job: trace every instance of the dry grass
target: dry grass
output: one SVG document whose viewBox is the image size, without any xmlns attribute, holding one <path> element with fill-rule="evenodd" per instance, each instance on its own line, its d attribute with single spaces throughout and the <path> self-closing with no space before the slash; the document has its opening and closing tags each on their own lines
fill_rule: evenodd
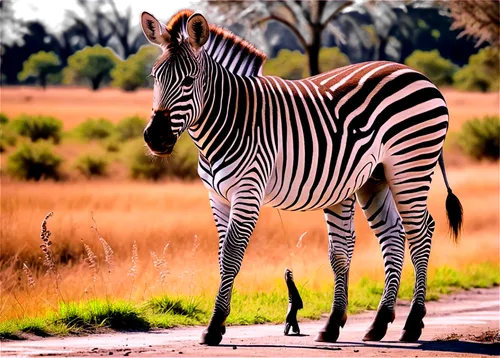
<svg viewBox="0 0 500 358">
<path fill-rule="evenodd" d="M 66 301 L 107 296 L 141 300 L 157 293 L 216 293 L 218 281 L 217 248 L 217 235 L 211 215 L 205 188 L 199 183 L 175 183 L 114 182 L 108 181 L 65 183 L 23 183 L 4 181 L 2 185 L 1 220 L 1 248 L 2 256 L 1 289 L 3 293 L 0 300 L 0 320 L 19 316 L 42 313 L 41 307 L 49 308 L 62 299 Z M 333 276 L 328 265 L 326 229 L 321 212 L 294 213 L 282 211 L 285 233 L 276 209 L 264 209 L 250 243 L 236 287 L 241 292 L 264 291 L 275 287 L 277 281 L 281 282 L 284 267 L 293 267 L 296 279 L 307 281 L 307 287 L 312 289 L 331 285 Z M 431 262 L 432 267 L 447 265 L 460 268 L 472 263 L 488 261 L 498 263 L 499 239 L 498 164 L 480 164 L 464 169 L 452 169 L 448 173 L 452 187 L 461 200 L 465 210 L 465 230 L 462 241 L 456 247 L 447 236 L 447 227 L 444 206 L 446 192 L 439 171 L 430 195 L 430 210 L 437 223 Z M 358 212 L 356 218 L 357 240 L 350 279 L 354 281 L 364 275 L 378 280 L 383 277 L 382 260 L 377 242 L 368 228 L 362 213 Z M 49 222 L 53 253 L 58 258 L 60 295 L 55 291 L 51 277 L 43 275 L 43 259 L 38 237 L 40 220 L 49 210 L 55 213 Z M 90 247 L 103 269 L 106 258 L 102 245 L 91 226 L 95 226 L 91 214 L 97 222 L 99 233 L 114 251 L 114 270 L 89 270 L 88 255 L 84 243 Z M 36 287 L 30 288 L 20 268 L 24 262 L 36 278 Z M 296 245 L 299 238 L 305 231 L 300 247 Z M 134 277 L 127 276 L 133 267 Z M 405 270 L 410 271 L 412 266 L 407 263 Z M 151 260 L 151 251 L 155 253 L 155 260 Z"/>
<path fill-rule="evenodd" d="M 116 122 L 127 116 L 137 114 L 145 118 L 149 117 L 152 100 L 152 90 L 144 89 L 131 93 L 109 88 L 105 88 L 95 92 L 87 88 L 73 88 L 55 87 L 44 90 L 34 87 L 2 87 L 0 91 L 0 95 L 2 107 L 1 111 L 11 117 L 17 116 L 22 113 L 37 115 L 41 114 L 55 116 L 63 120 L 65 130 L 69 130 L 88 118 L 103 117 Z M 461 92 L 451 89 L 443 89 L 442 91 L 450 109 L 450 130 L 458 130 L 463 122 L 475 117 L 482 117 L 486 115 L 494 115 L 499 113 L 499 93 L 473 93 Z"/>
</svg>

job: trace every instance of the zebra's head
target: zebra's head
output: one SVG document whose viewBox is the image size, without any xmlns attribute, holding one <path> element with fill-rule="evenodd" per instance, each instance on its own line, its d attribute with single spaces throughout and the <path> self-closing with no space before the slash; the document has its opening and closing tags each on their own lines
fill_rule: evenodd
<svg viewBox="0 0 500 358">
<path fill-rule="evenodd" d="M 203 109 L 203 55 L 203 46 L 209 38 L 209 26 L 204 16 L 199 13 L 193 13 L 189 16 L 184 16 L 185 20 L 177 21 L 170 20 L 169 24 L 174 23 L 174 28 L 160 23 L 154 16 L 144 11 L 141 16 L 142 29 L 147 39 L 153 44 L 161 47 L 163 52 L 154 65 L 151 74 L 154 78 L 154 88 L 153 103 L 151 119 L 144 132 L 144 139 L 153 154 L 157 156 L 165 156 L 171 153 L 177 140 L 184 130 L 195 124 Z"/>
</svg>

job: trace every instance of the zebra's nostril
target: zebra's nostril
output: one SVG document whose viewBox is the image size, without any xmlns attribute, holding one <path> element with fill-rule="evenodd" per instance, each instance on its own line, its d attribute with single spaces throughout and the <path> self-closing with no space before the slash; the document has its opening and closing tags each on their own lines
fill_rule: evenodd
<svg viewBox="0 0 500 358">
<path fill-rule="evenodd" d="M 150 140 L 147 129 L 145 131 L 144 129 L 143 135 L 144 133 L 144 138 L 145 142 L 149 144 L 150 142 Z"/>
</svg>

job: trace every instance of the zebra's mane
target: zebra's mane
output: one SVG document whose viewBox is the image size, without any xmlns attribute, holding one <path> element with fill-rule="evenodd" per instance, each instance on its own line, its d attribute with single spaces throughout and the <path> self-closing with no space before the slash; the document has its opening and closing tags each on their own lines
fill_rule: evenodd
<svg viewBox="0 0 500 358">
<path fill-rule="evenodd" d="M 234 34 L 230 31 L 210 23 L 209 28 L 210 37 L 205 46 L 205 50 L 213 59 L 231 72 L 240 75 L 244 75 L 251 76 L 260 75 L 262 67 L 267 58 L 267 56 L 250 43 Z M 167 24 L 167 30 L 171 36 L 171 40 L 179 44 L 187 38 L 187 31 L 186 27 L 188 18 L 194 13 L 192 10 L 181 10 L 169 20 Z"/>
</svg>

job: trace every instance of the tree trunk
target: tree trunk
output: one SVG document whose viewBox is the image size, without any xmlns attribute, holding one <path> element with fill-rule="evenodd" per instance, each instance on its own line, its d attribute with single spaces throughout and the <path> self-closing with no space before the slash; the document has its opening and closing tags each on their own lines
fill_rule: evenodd
<svg viewBox="0 0 500 358">
<path fill-rule="evenodd" d="M 319 64 L 319 54 L 321 47 L 321 29 L 315 29 L 313 35 L 312 43 L 306 48 L 306 53 L 308 57 L 309 63 L 309 76 L 314 76 L 320 73 Z"/>
<path fill-rule="evenodd" d="M 46 79 L 47 75 L 45 74 L 41 74 L 40 73 L 39 78 L 40 85 L 44 91 L 46 88 L 47 82 L 46 84 Z"/>
<path fill-rule="evenodd" d="M 102 74 L 98 74 L 97 76 L 91 79 L 92 85 L 92 90 L 96 91 L 98 89 L 103 78 L 103 76 Z"/>
</svg>

